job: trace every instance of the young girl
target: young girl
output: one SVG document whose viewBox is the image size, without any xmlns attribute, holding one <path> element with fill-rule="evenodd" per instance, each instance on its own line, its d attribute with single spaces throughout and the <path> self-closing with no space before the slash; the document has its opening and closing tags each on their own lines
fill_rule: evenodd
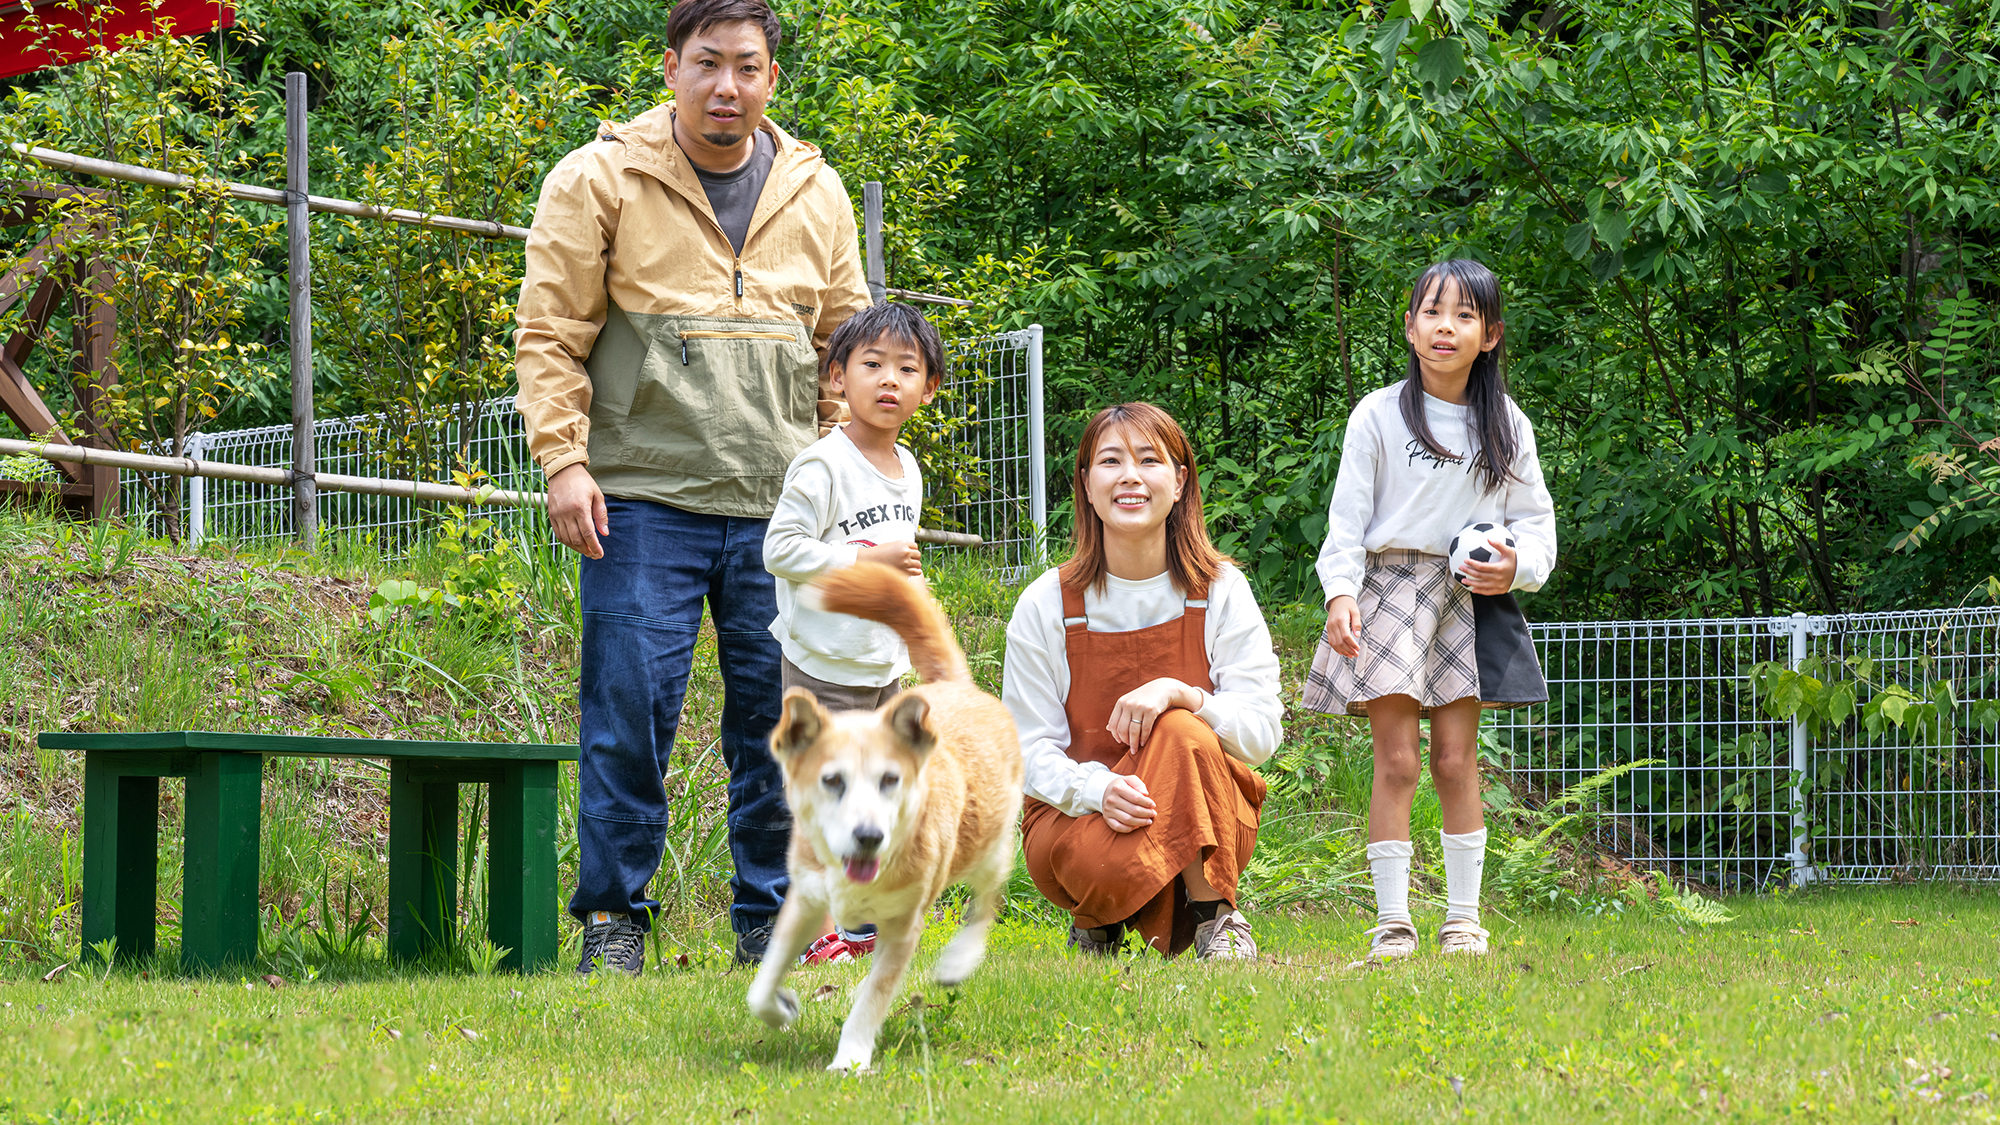
<svg viewBox="0 0 2000 1125">
<path fill-rule="evenodd" d="M 1439 938 L 1443 952 L 1484 954 L 1489 934 L 1480 927 L 1478 901 L 1485 842 L 1476 745 L 1481 707 L 1512 707 L 1545 700 L 1548 692 L 1512 590 L 1537 590 L 1551 573 L 1557 549 L 1552 501 L 1541 476 L 1531 424 L 1507 394 L 1501 369 L 1502 299 L 1496 276 L 1476 260 L 1445 260 L 1425 270 L 1413 289 L 1404 329 L 1411 351 L 1406 380 L 1365 396 L 1350 416 L 1318 571 L 1327 600 L 1328 622 L 1307 683 L 1305 705 L 1316 711 L 1367 716 L 1375 755 L 1367 850 L 1379 909 L 1368 960 L 1383 961 L 1415 954 L 1419 941 L 1408 907 L 1411 807 L 1419 775 L 1419 718 L 1429 716 L 1431 772 L 1441 805 L 1448 910 Z M 1447 548 L 1459 530 L 1476 521 L 1504 524 L 1518 543 L 1487 564 L 1468 560 L 1457 576 L 1448 572 Z"/>
</svg>

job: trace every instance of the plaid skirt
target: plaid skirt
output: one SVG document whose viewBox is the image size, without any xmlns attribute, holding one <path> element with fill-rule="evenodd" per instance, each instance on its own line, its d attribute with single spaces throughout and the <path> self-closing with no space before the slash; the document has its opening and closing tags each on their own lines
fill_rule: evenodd
<svg viewBox="0 0 2000 1125">
<path fill-rule="evenodd" d="M 1360 656 L 1350 659 L 1336 653 L 1322 635 L 1305 688 L 1304 706 L 1317 712 L 1366 716 L 1368 700 L 1391 694 L 1411 695 L 1424 710 L 1474 696 L 1487 708 L 1508 708 L 1546 700 L 1547 689 L 1529 637 L 1525 619 L 1511 595 L 1477 597 L 1450 575 L 1446 557 L 1408 550 L 1390 550 L 1368 554 L 1363 586 L 1357 599 L 1361 620 Z"/>
</svg>

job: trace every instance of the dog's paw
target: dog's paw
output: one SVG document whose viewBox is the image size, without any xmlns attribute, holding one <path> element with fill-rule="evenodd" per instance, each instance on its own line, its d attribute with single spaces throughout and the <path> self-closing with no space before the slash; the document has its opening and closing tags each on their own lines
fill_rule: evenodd
<svg viewBox="0 0 2000 1125">
<path fill-rule="evenodd" d="M 954 940 L 942 951 L 933 969 L 933 977 L 938 985 L 948 988 L 956 988 L 969 978 L 982 963 L 985 955 L 985 943 Z"/>
<path fill-rule="evenodd" d="M 772 1027 L 782 1029 L 790 1026 L 797 1019 L 800 1012 L 800 1004 L 797 994 L 789 988 L 778 988 L 767 996 L 759 997 L 753 992 L 748 1001 L 752 1013 Z"/>
<path fill-rule="evenodd" d="M 855 1075 L 869 1071 L 872 1060 L 872 1049 L 856 1051 L 843 1048 L 828 1066 L 826 1071 Z"/>
</svg>

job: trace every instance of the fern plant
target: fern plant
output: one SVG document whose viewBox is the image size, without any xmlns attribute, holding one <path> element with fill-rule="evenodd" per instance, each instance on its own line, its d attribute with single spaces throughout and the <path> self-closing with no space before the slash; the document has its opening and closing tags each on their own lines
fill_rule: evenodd
<svg viewBox="0 0 2000 1125">
<path fill-rule="evenodd" d="M 1736 917 L 1719 903 L 1684 887 L 1676 885 L 1665 873 L 1656 871 L 1652 875 L 1652 895 L 1649 899 L 1646 883 L 1636 881 L 1626 886 L 1626 895 L 1634 907 L 1648 915 L 1677 923 L 1704 927 L 1726 924 Z"/>
<path fill-rule="evenodd" d="M 1595 797 L 1622 777 L 1636 769 L 1662 764 L 1663 759 L 1641 759 L 1611 767 L 1569 786 L 1538 808 L 1514 805 L 1498 810 L 1511 817 L 1520 831 L 1497 842 L 1491 850 L 1496 862 L 1490 886 L 1494 892 L 1522 908 L 1548 908 L 1562 904 L 1566 895 L 1552 840 L 1560 832 L 1580 837 L 1595 814 Z"/>
</svg>

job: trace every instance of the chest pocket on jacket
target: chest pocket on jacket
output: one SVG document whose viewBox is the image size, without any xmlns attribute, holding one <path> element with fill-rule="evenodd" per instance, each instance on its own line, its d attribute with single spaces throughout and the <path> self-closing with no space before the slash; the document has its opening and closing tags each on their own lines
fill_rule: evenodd
<svg viewBox="0 0 2000 1125">
<path fill-rule="evenodd" d="M 817 357 L 803 326 L 767 321 L 640 314 L 631 317 L 647 342 L 627 409 L 609 422 L 617 432 L 617 460 L 627 465 L 648 467 L 699 477 L 782 477 L 794 456 L 817 437 Z"/>
</svg>

